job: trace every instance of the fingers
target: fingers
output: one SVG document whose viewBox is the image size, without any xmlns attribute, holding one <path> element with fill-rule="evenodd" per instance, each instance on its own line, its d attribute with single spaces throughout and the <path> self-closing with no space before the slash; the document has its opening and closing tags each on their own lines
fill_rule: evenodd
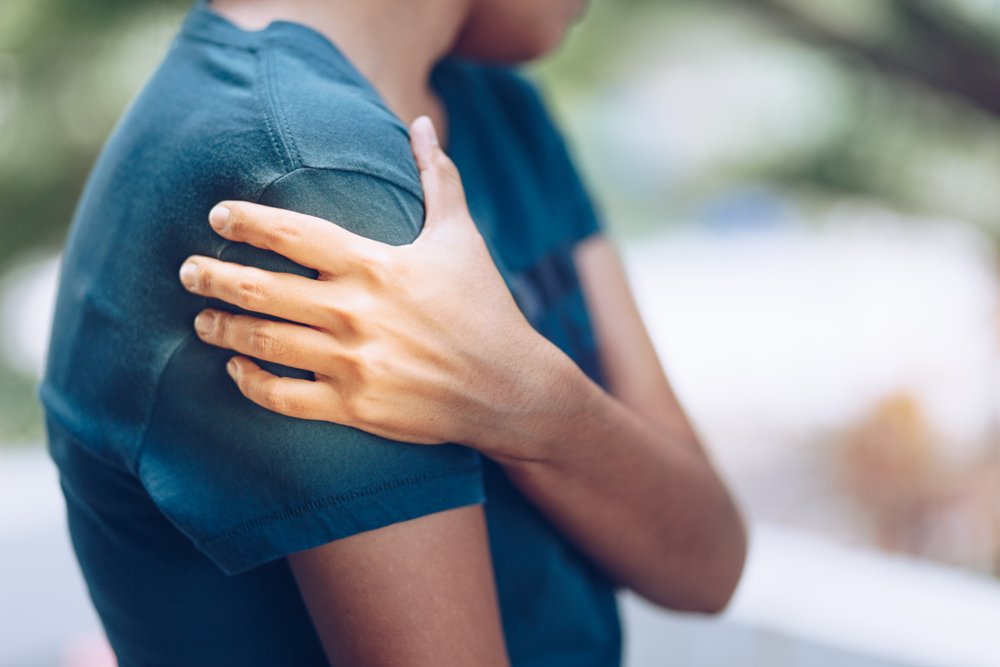
<svg viewBox="0 0 1000 667">
<path fill-rule="evenodd" d="M 218 347 L 226 348 L 267 361 L 314 372 L 324 372 L 316 366 L 319 361 L 328 362 L 336 358 L 336 341 L 329 336 L 317 330 L 291 323 L 268 320 L 245 315 L 237 315 L 207 308 L 196 317 L 194 325 L 197 334 L 202 341 Z"/>
<path fill-rule="evenodd" d="M 305 419 L 328 420 L 332 421 L 331 417 L 336 416 L 340 398 L 335 390 L 328 384 L 307 380 L 279 377 L 264 370 L 251 360 L 241 357 L 233 357 L 227 365 L 227 371 L 235 382 L 240 392 L 251 401 L 267 409 L 287 416 Z"/>
<path fill-rule="evenodd" d="M 192 256 L 187 259 L 180 269 L 180 280 L 187 290 L 199 295 L 219 299 L 243 309 L 315 326 L 327 327 L 338 320 L 336 309 L 324 306 L 322 300 L 325 295 L 318 287 L 322 285 L 328 290 L 333 283 L 321 283 L 298 275 L 272 272 L 202 256 Z"/>
<path fill-rule="evenodd" d="M 365 255 L 381 245 L 376 241 L 355 234 L 327 220 L 290 211 L 246 202 L 227 201 L 214 206 L 209 215 L 209 221 L 214 230 L 223 237 L 234 241 L 243 242 L 278 253 L 304 266 L 329 274 L 341 273 L 347 268 L 352 258 Z"/>
<path fill-rule="evenodd" d="M 411 147 L 416 159 L 424 192 L 426 218 L 424 232 L 446 220 L 468 219 L 466 201 L 460 175 L 452 160 L 441 149 L 433 123 L 427 116 L 420 116 L 411 125 Z"/>
</svg>

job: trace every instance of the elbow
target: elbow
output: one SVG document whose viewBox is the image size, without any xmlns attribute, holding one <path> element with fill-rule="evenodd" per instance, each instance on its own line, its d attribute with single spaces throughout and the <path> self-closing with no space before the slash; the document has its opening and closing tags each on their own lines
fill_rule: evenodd
<svg viewBox="0 0 1000 667">
<path fill-rule="evenodd" d="M 676 579 L 666 584 L 665 590 L 649 591 L 643 596 L 655 604 L 674 611 L 715 616 L 722 614 L 729 606 L 741 580 L 748 552 L 748 535 L 746 525 L 738 511 L 734 507 L 730 519 L 722 524 L 726 527 L 716 531 L 708 549 L 702 552 L 690 570 L 693 575 L 688 580 L 688 585 L 679 590 Z"/>
<path fill-rule="evenodd" d="M 728 608 L 734 596 L 742 577 L 748 553 L 748 535 L 746 525 L 740 513 L 734 507 L 732 520 L 724 534 L 716 541 L 715 552 L 707 561 L 717 564 L 705 574 L 704 584 L 696 604 L 690 611 L 709 615 L 720 615 Z"/>
<path fill-rule="evenodd" d="M 735 593 L 739 579 L 737 578 L 726 581 L 722 581 L 715 584 L 708 590 L 703 595 L 696 605 L 692 606 L 688 611 L 705 615 L 714 616 L 721 615 L 729 606 Z"/>
<path fill-rule="evenodd" d="M 690 611 L 717 616 L 726 610 L 732 601 L 743 575 L 743 569 L 746 564 L 748 545 L 746 525 L 738 514 L 734 526 L 727 540 L 726 553 L 718 558 L 719 564 L 706 586 L 699 607 Z"/>
</svg>

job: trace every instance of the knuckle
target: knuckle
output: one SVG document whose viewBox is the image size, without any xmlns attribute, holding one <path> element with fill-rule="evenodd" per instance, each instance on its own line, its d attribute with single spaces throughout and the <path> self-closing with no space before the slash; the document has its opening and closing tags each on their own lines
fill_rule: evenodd
<svg viewBox="0 0 1000 667">
<path fill-rule="evenodd" d="M 220 340 L 224 342 L 228 341 L 231 336 L 231 322 L 229 314 L 224 312 L 219 312 L 214 315 L 211 333 L 212 339 Z"/>
<path fill-rule="evenodd" d="M 377 397 L 370 394 L 363 394 L 355 397 L 352 406 L 355 415 L 354 420 L 355 424 L 364 430 L 371 430 L 382 427 L 389 421 L 387 411 L 384 404 Z M 392 412 L 391 408 L 388 412 Z"/>
<path fill-rule="evenodd" d="M 345 318 L 357 327 L 376 321 L 379 303 L 383 303 L 379 296 L 367 290 L 358 290 L 344 296 L 342 300 Z"/>
<path fill-rule="evenodd" d="M 356 351 L 342 351 L 339 355 L 337 372 L 338 382 L 345 404 L 350 404 L 356 396 L 363 392 L 366 382 L 366 372 L 362 356 Z"/>
<path fill-rule="evenodd" d="M 345 304 L 338 302 L 332 302 L 328 301 L 322 305 L 322 314 L 325 320 L 331 323 L 332 327 L 352 332 L 356 330 L 356 323 L 357 315 Z"/>
<path fill-rule="evenodd" d="M 353 361 L 355 368 L 355 374 L 363 394 L 369 394 L 373 392 L 377 392 L 379 387 L 383 386 L 392 373 L 391 365 L 384 355 L 379 355 L 370 343 L 354 353 Z"/>
<path fill-rule="evenodd" d="M 340 404 L 340 411 L 346 423 L 357 426 L 362 423 L 361 415 L 356 396 L 349 393 L 342 393 Z"/>
<path fill-rule="evenodd" d="M 214 281 L 213 270 L 209 267 L 202 264 L 199 268 L 197 282 L 198 291 L 203 294 L 207 294 L 210 293 Z"/>
<path fill-rule="evenodd" d="M 439 176 L 442 182 L 447 188 L 454 189 L 462 189 L 462 182 L 460 174 L 454 164 L 446 157 L 447 163 L 439 171 Z"/>
<path fill-rule="evenodd" d="M 257 321 L 252 324 L 249 331 L 249 341 L 251 349 L 263 356 L 272 356 L 278 352 L 279 344 L 277 339 L 274 334 L 270 323 L 265 321 Z"/>
<path fill-rule="evenodd" d="M 375 284 L 380 284 L 384 283 L 388 275 L 390 268 L 390 260 L 388 254 L 379 249 L 378 250 L 372 249 L 359 254 L 357 257 L 357 265 L 363 275 L 370 281 Z"/>
<path fill-rule="evenodd" d="M 347 422 L 356 427 L 363 428 L 371 423 L 368 407 L 363 393 L 357 392 L 342 392 L 341 397 L 340 411 Z"/>
<path fill-rule="evenodd" d="M 376 354 L 369 350 L 365 352 L 362 358 L 364 377 L 367 385 L 371 386 L 378 383 L 389 374 L 389 369 L 384 357 Z"/>
<path fill-rule="evenodd" d="M 286 217 L 283 217 L 270 223 L 261 231 L 266 245 L 273 248 L 280 248 L 285 247 L 299 239 L 300 233 L 298 228 L 294 221 Z"/>
<path fill-rule="evenodd" d="M 432 163 L 435 168 L 442 173 L 451 172 L 458 173 L 453 162 L 442 150 L 436 150 L 432 158 Z"/>
<path fill-rule="evenodd" d="M 249 278 L 245 278 L 240 280 L 236 287 L 236 300 L 238 305 L 246 309 L 258 309 L 269 301 L 269 293 L 267 289 L 257 281 Z"/>
<path fill-rule="evenodd" d="M 355 350 L 350 352 L 346 352 L 341 355 L 341 361 L 344 368 L 344 377 L 350 381 L 350 384 L 356 387 L 361 384 L 364 376 L 364 361 L 361 354 Z"/>
<path fill-rule="evenodd" d="M 275 400 L 275 406 L 274 410 L 283 414 L 291 416 L 299 416 L 304 414 L 304 409 L 299 400 L 293 395 L 287 392 L 279 391 Z"/>
<path fill-rule="evenodd" d="M 289 398 L 280 385 L 271 382 L 261 386 L 259 397 L 261 403 L 267 408 L 277 412 L 285 412 L 289 404 Z"/>
<path fill-rule="evenodd" d="M 338 321 L 350 316 L 347 308 L 340 298 L 326 297 L 317 307 L 327 319 L 333 321 Z"/>
<path fill-rule="evenodd" d="M 245 238 L 247 230 L 247 216 L 243 206 L 235 203 L 231 203 L 226 205 L 229 210 L 229 217 L 227 223 L 230 235 L 239 238 Z"/>
</svg>

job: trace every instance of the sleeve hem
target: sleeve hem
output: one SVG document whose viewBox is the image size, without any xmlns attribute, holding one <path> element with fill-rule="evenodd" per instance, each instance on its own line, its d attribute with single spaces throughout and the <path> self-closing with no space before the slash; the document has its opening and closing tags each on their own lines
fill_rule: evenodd
<svg viewBox="0 0 1000 667">
<path fill-rule="evenodd" d="M 301 505 L 258 517 L 196 545 L 228 575 L 233 575 L 295 552 L 313 548 L 335 540 L 422 516 L 463 506 L 484 503 L 485 499 L 480 477 L 480 464 L 439 473 L 421 475 L 316 499 Z"/>
</svg>

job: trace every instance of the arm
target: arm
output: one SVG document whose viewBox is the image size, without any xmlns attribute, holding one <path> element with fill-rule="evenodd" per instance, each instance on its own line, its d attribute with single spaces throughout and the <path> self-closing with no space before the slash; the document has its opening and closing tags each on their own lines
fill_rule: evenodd
<svg viewBox="0 0 1000 667">
<path fill-rule="evenodd" d="M 314 549 L 289 555 L 289 560 L 303 596 L 331 664 L 367 667 L 395 667 L 413 665 L 503 667 L 508 664 L 498 612 L 482 506 L 477 505 L 441 512 L 339 540 Z"/>
<path fill-rule="evenodd" d="M 599 344 L 601 360 L 611 394 L 591 382 L 574 366 L 562 364 L 553 372 L 547 392 L 554 399 L 537 405 L 538 415 L 510 422 L 517 432 L 502 436 L 530 441 L 533 454 L 505 462 L 505 469 L 513 480 L 558 526 L 618 580 L 651 600 L 673 609 L 718 612 L 727 604 L 740 576 L 746 552 L 746 536 L 742 520 L 672 391 L 632 298 L 623 268 L 611 243 L 597 234 L 579 244 L 575 259 Z"/>
<path fill-rule="evenodd" d="M 388 437 L 424 444 L 463 442 L 504 465 L 509 475 L 543 511 L 617 580 L 658 603 L 678 609 L 718 611 L 726 605 L 739 577 L 745 553 L 744 526 L 727 492 L 695 438 L 660 369 L 613 254 L 596 241 L 581 249 L 580 263 L 589 304 L 595 311 L 614 397 L 601 391 L 569 358 L 530 327 L 513 301 L 465 207 L 459 176 L 426 124 L 413 126 L 414 147 L 425 192 L 426 220 L 422 234 L 410 245 L 390 248 L 309 217 L 234 202 L 211 217 L 213 225 L 223 236 L 273 250 L 319 271 L 319 280 L 263 272 L 203 257 L 190 259 L 181 274 L 188 289 L 303 324 L 279 323 L 206 310 L 195 324 L 203 341 L 247 355 L 314 371 L 316 382 L 275 377 L 244 357 L 233 357 L 229 369 L 241 392 L 256 403 L 290 416 L 344 423 Z"/>
</svg>

